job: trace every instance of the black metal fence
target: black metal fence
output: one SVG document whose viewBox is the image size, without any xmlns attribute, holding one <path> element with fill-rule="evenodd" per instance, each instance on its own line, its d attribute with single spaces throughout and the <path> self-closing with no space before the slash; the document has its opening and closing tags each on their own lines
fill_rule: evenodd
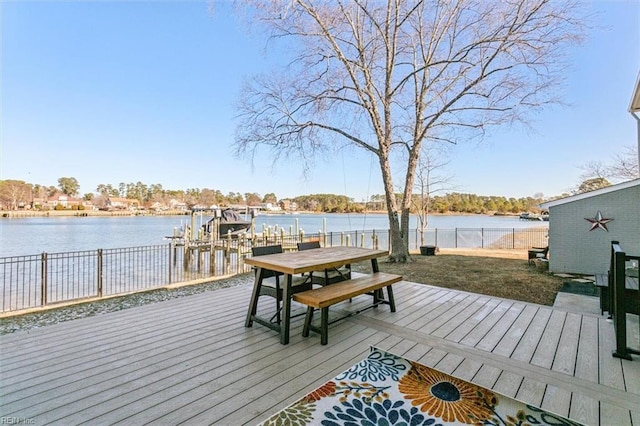
<svg viewBox="0 0 640 426">
<path fill-rule="evenodd" d="M 171 284 L 204 282 L 215 278 L 249 272 L 243 261 L 254 245 L 282 244 L 285 250 L 295 250 L 298 241 L 319 240 L 323 246 L 347 245 L 390 250 L 389 230 L 369 230 L 365 231 L 333 232 L 324 234 L 291 235 L 281 232 L 269 232 L 253 239 L 240 238 L 203 242 L 184 242 L 177 240 L 169 244 L 150 246 L 18 256 L 0 258 L 0 301 L 1 313 L 39 307 L 75 300 L 98 298 L 162 287 Z M 514 229 L 428 229 L 423 235 L 418 229 L 409 234 L 409 250 L 416 250 L 424 244 L 446 248 L 474 248 L 519 249 L 547 245 L 548 230 L 544 228 Z"/>
</svg>

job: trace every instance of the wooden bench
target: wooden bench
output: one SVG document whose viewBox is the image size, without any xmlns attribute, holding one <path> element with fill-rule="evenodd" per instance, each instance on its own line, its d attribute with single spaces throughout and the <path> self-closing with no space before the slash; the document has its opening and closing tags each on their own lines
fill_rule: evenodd
<svg viewBox="0 0 640 426">
<path fill-rule="evenodd" d="M 548 257 L 549 248 L 548 246 L 546 247 L 532 247 L 532 248 L 528 250 L 528 262 L 530 265 L 534 263 L 536 259 L 547 259 Z"/>
<path fill-rule="evenodd" d="M 293 295 L 293 300 L 308 306 L 303 331 L 303 336 L 308 338 L 310 330 L 319 333 L 321 337 L 321 345 L 328 344 L 329 307 L 337 303 L 348 300 L 358 295 L 369 294 L 373 296 L 373 304 L 366 308 L 375 307 L 380 304 L 389 304 L 391 313 L 396 311 L 391 285 L 402 280 L 402 276 L 380 272 L 376 272 L 372 274 L 358 277 L 321 287 L 301 292 Z M 314 309 L 321 309 L 321 322 L 320 327 L 312 326 L 312 321 Z M 384 300 L 381 290 L 386 286 L 388 299 Z M 363 311 L 363 309 L 335 320 L 332 323 Z"/>
</svg>

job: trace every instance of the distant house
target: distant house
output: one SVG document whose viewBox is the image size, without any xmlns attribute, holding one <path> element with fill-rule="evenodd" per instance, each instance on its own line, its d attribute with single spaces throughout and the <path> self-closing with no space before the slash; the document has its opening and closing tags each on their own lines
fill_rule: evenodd
<svg viewBox="0 0 640 426">
<path fill-rule="evenodd" d="M 544 203 L 539 207 L 549 210 L 549 270 L 555 272 L 581 273 L 585 274 L 606 273 L 609 267 L 611 240 L 619 241 L 623 249 L 629 254 L 640 255 L 640 178 L 630 181 L 614 185 L 597 190 Z"/>
<path fill-rule="evenodd" d="M 283 199 L 278 202 L 280 209 L 286 211 L 293 211 L 297 210 L 297 203 L 294 201 L 287 199 Z"/>
<path fill-rule="evenodd" d="M 44 206 L 49 209 L 55 209 L 55 207 L 59 205 L 66 209 L 67 208 L 71 208 L 74 206 L 78 206 L 83 204 L 83 199 L 75 198 L 61 192 L 57 192 L 52 196 L 47 198 Z"/>
<path fill-rule="evenodd" d="M 138 209 L 140 205 L 139 201 L 135 199 L 122 198 L 118 197 L 109 197 L 106 202 L 106 206 L 110 209 L 116 209 L 125 210 Z"/>
<path fill-rule="evenodd" d="M 169 205 L 170 209 L 175 210 L 181 210 L 186 211 L 187 209 L 187 204 L 184 202 L 174 199 L 169 200 Z"/>
<path fill-rule="evenodd" d="M 275 212 L 276 211 L 280 211 L 282 210 L 280 206 L 279 205 L 275 205 L 272 203 L 263 203 L 260 205 L 260 209 L 267 211 Z"/>
</svg>

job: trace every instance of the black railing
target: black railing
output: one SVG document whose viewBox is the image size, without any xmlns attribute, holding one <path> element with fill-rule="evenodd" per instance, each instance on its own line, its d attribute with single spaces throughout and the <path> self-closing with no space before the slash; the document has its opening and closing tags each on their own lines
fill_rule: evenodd
<svg viewBox="0 0 640 426">
<path fill-rule="evenodd" d="M 291 235 L 284 232 L 267 232 L 252 239 L 244 237 L 214 241 L 196 241 L 186 242 L 176 239 L 169 244 L 137 247 L 5 257 L 0 259 L 0 301 L 1 313 L 39 307 L 77 300 L 106 297 L 151 289 L 179 283 L 184 284 L 210 281 L 216 278 L 243 273 L 250 271 L 244 264 L 244 259 L 254 245 L 281 244 L 285 250 L 295 250 L 298 241 L 319 240 L 323 246 L 347 245 L 387 250 L 391 250 L 388 230 L 357 231 Z M 544 228 L 516 229 L 429 229 L 422 235 L 418 229 L 409 233 L 409 249 L 415 251 L 422 245 L 433 245 L 445 248 L 477 248 L 522 249 L 546 244 L 548 230 Z"/>
<path fill-rule="evenodd" d="M 634 281 L 632 277 L 627 277 L 627 269 L 637 271 L 637 267 L 628 268 L 629 262 L 636 262 L 640 261 L 640 256 L 629 255 L 624 252 L 618 241 L 612 241 L 611 246 L 611 256 L 609 274 L 609 292 L 610 302 L 609 313 L 613 317 L 616 339 L 616 347 L 612 354 L 615 357 L 630 360 L 632 359 L 631 354 L 640 354 L 639 350 L 627 346 L 627 313 L 640 314 L 640 295 L 638 287 L 638 278 Z"/>
</svg>

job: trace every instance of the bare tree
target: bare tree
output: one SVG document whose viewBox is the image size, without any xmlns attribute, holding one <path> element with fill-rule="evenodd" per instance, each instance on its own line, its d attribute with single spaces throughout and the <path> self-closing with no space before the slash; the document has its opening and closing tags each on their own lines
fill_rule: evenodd
<svg viewBox="0 0 640 426">
<path fill-rule="evenodd" d="M 580 193 L 585 192 L 585 182 L 597 182 L 601 183 L 605 182 L 607 184 L 599 187 L 611 185 L 610 181 L 619 182 L 640 178 L 637 149 L 633 144 L 625 147 L 623 151 L 613 156 L 609 162 L 605 162 L 601 160 L 592 161 L 578 167 L 584 172 L 580 175 L 581 183 L 571 192 L 575 193 Z M 586 185 L 587 190 L 599 189 L 598 183 L 594 189 L 591 185 Z"/>
<path fill-rule="evenodd" d="M 421 240 L 419 244 L 424 245 L 424 233 L 428 226 L 431 197 L 440 192 L 453 189 L 451 182 L 454 176 L 441 173 L 450 162 L 444 159 L 441 154 L 436 151 L 435 147 L 430 146 L 425 148 L 420 158 L 416 171 L 416 183 L 415 188 L 418 194 L 413 197 L 413 206 L 418 218 Z"/>
<path fill-rule="evenodd" d="M 0 205 L 9 210 L 17 210 L 19 206 L 28 204 L 31 200 L 32 185 L 19 180 L 0 180 Z"/>
<path fill-rule="evenodd" d="M 559 100 L 554 90 L 561 81 L 563 49 L 581 39 L 584 25 L 574 1 L 522 0 L 488 1 L 484 0 L 432 1 L 389 0 L 385 1 L 341 0 L 318 2 L 311 0 L 244 0 L 244 4 L 255 7 L 248 13 L 254 29 L 262 23 L 274 41 L 292 41 L 285 46 L 292 59 L 282 73 L 257 76 L 245 85 L 239 105 L 240 119 L 235 142 L 236 155 L 257 158 L 259 147 L 268 148 L 276 159 L 299 158 L 303 170 L 308 170 L 320 153 L 349 145 L 363 149 L 376 157 L 381 172 L 391 233 L 391 261 L 408 261 L 409 215 L 416 170 L 424 143 L 443 141 L 452 142 L 482 136 L 489 126 L 526 121 L 529 112 Z M 402 167 L 404 192 L 399 202 L 394 195 L 394 157 L 400 154 L 407 159 Z"/>
<path fill-rule="evenodd" d="M 630 180 L 640 178 L 640 168 L 638 156 L 638 148 L 633 145 L 624 146 L 624 150 L 614 156 L 612 161 L 608 168 L 608 176 L 613 179 L 620 180 Z"/>
</svg>

